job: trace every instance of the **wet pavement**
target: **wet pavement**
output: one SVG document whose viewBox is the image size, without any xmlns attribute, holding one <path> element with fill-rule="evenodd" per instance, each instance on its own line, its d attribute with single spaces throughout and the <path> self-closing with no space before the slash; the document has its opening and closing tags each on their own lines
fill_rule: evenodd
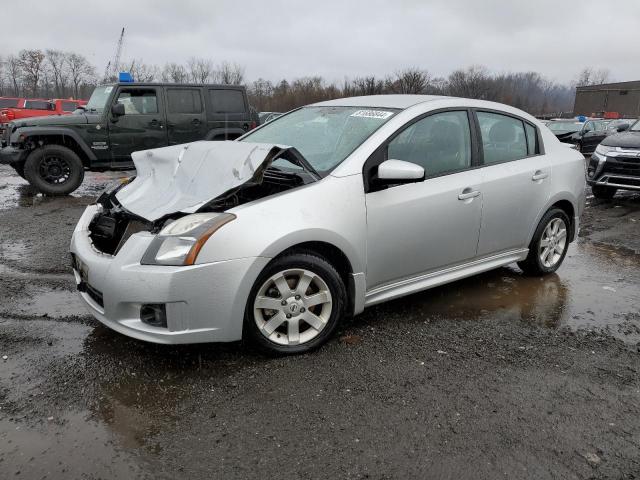
<svg viewBox="0 0 640 480">
<path fill-rule="evenodd" d="M 241 345 L 158 346 L 135 341 L 104 328 L 85 313 L 75 294 L 67 253 L 70 233 L 85 206 L 108 184 L 127 173 L 88 174 L 82 188 L 67 198 L 39 197 L 9 168 L 0 166 L 0 478 L 427 478 L 636 478 L 640 465 L 640 195 L 621 193 L 610 203 L 589 198 L 579 240 L 573 244 L 559 272 L 543 278 L 524 277 L 514 265 L 374 307 L 346 322 L 328 346 L 308 356 L 268 359 Z"/>
</svg>

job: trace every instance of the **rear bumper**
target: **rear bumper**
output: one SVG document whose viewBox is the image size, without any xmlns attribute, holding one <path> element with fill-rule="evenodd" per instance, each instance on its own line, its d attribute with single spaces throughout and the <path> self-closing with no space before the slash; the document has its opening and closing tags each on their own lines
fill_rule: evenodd
<svg viewBox="0 0 640 480">
<path fill-rule="evenodd" d="M 244 258 L 182 267 L 141 265 L 140 260 L 154 236 L 146 231 L 131 236 L 115 257 L 101 253 L 94 248 L 89 236 L 88 224 L 100 207 L 93 205 L 87 208 L 74 231 L 70 249 L 76 260 L 74 267 L 76 282 L 84 287 L 80 296 L 91 314 L 109 328 L 131 337 L 156 343 L 168 344 L 235 341 L 241 339 L 245 305 L 250 291 L 256 278 L 270 259 L 261 257 Z M 141 321 L 140 311 L 142 304 L 165 304 L 167 318 L 167 328 L 155 327 Z"/>
</svg>

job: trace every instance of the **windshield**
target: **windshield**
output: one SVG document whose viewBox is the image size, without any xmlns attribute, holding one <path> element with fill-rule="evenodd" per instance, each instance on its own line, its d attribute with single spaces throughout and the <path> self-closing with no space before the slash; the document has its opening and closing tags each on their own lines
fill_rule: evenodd
<svg viewBox="0 0 640 480">
<path fill-rule="evenodd" d="M 547 126 L 550 130 L 554 131 L 560 131 L 573 132 L 581 130 L 583 124 L 579 122 L 571 121 L 553 121 L 549 123 L 548 122 Z"/>
<path fill-rule="evenodd" d="M 95 88 L 90 98 L 85 107 L 87 111 L 92 111 L 100 113 L 104 111 L 107 101 L 114 87 L 112 86 L 101 86 Z"/>
<path fill-rule="evenodd" d="M 295 147 L 316 171 L 326 173 L 339 164 L 369 137 L 374 132 L 390 119 L 398 111 L 394 109 L 343 107 L 312 107 L 302 108 L 277 118 L 244 137 L 242 141 L 261 143 L 271 143 Z M 274 165 L 280 165 L 277 160 Z M 290 169 L 290 163 L 285 165 Z"/>
<path fill-rule="evenodd" d="M 631 131 L 640 131 L 640 120 L 639 120 L 635 122 L 630 128 Z"/>
</svg>

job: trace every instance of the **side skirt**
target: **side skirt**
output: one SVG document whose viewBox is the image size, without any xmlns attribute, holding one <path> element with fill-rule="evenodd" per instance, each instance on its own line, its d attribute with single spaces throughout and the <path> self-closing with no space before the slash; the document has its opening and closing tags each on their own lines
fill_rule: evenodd
<svg viewBox="0 0 640 480">
<path fill-rule="evenodd" d="M 374 288 L 365 294 L 365 306 L 369 306 L 431 288 L 503 266 L 525 259 L 528 253 L 528 249 L 521 249 L 505 252 L 498 255 L 487 257 L 463 264 L 447 268 L 443 270 L 421 275 L 389 284 Z"/>
</svg>

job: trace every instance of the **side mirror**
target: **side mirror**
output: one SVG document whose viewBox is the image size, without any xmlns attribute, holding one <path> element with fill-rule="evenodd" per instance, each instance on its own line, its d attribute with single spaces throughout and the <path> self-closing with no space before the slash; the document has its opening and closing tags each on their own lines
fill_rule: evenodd
<svg viewBox="0 0 640 480">
<path fill-rule="evenodd" d="M 111 112 L 114 117 L 124 116 L 125 114 L 125 108 L 124 104 L 120 103 L 116 103 L 111 106 Z"/>
<path fill-rule="evenodd" d="M 409 183 L 424 180 L 425 176 L 425 172 L 423 167 L 413 163 L 401 160 L 393 159 L 389 159 L 380 164 L 378 168 L 378 179 L 383 181 L 386 183 Z"/>
<path fill-rule="evenodd" d="M 630 125 L 628 124 L 622 124 L 616 128 L 617 132 L 621 132 L 626 131 L 630 128 Z"/>
</svg>

